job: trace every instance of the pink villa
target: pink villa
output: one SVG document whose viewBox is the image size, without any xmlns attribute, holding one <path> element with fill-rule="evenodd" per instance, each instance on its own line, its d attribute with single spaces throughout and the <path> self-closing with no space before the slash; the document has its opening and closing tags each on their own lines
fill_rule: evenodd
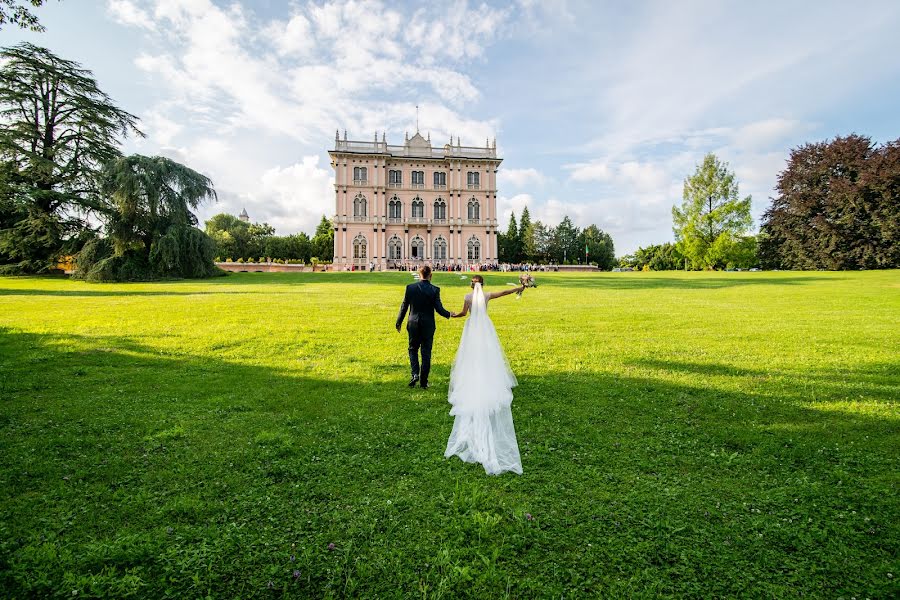
<svg viewBox="0 0 900 600">
<path fill-rule="evenodd" d="M 346 131 L 342 141 L 336 131 L 334 150 L 328 151 L 335 171 L 334 269 L 367 268 L 372 264 L 379 270 L 407 267 L 414 268 L 423 263 L 433 265 L 469 265 L 496 262 L 498 254 L 496 201 L 498 169 L 502 159 L 497 158 L 496 140 L 481 147 L 461 146 L 459 140 L 435 149 L 418 131 L 411 139 L 406 133 L 404 145 L 387 145 L 384 132 L 380 142 L 376 133 L 373 141 L 348 141 Z"/>
</svg>

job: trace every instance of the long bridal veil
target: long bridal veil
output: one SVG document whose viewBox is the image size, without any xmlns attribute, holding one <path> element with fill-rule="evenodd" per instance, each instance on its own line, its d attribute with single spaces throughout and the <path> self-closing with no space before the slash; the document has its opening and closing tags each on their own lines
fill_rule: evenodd
<svg viewBox="0 0 900 600">
<path fill-rule="evenodd" d="M 451 371 L 449 391 L 450 413 L 455 419 L 444 457 L 458 456 L 464 461 L 481 463 L 488 474 L 498 474 L 506 471 L 523 472 L 510 408 L 513 396 L 511 389 L 517 385 L 517 381 L 508 364 L 495 329 L 487 313 L 486 301 L 481 284 L 476 283 L 472 296 L 470 314 L 464 327 L 458 351 Z"/>
</svg>

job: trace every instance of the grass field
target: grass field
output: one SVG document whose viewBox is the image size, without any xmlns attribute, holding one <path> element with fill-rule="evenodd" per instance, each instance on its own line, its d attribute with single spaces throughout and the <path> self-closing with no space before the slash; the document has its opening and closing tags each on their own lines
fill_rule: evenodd
<svg viewBox="0 0 900 600">
<path fill-rule="evenodd" d="M 0 596 L 237 598 L 294 596 L 425 597 L 897 597 L 900 589 L 900 272 L 852 273 L 634 273 L 538 275 L 539 288 L 491 303 L 491 313 L 519 382 L 513 408 L 525 474 L 487 477 L 480 467 L 441 457 L 451 425 L 446 399 L 448 375 L 463 321 L 439 322 L 431 390 L 408 390 L 405 338 L 392 328 L 408 274 L 238 274 L 210 281 L 98 286 L 53 278 L 0 278 Z M 468 284 L 455 274 L 435 274 L 447 308 L 459 309 Z M 487 275 L 487 289 L 515 281 L 509 274 Z"/>
</svg>

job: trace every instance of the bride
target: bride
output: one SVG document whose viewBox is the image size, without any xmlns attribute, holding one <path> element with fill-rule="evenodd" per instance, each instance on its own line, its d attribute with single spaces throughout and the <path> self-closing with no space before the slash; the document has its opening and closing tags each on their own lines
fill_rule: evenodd
<svg viewBox="0 0 900 600">
<path fill-rule="evenodd" d="M 509 366 L 494 327 L 487 313 L 487 304 L 490 300 L 523 290 L 524 286 L 491 293 L 483 291 L 483 277 L 476 275 L 472 279 L 472 293 L 466 295 L 463 310 L 453 318 L 464 317 L 469 314 L 451 372 L 449 390 L 450 413 L 455 419 L 444 457 L 459 456 L 464 462 L 480 462 L 488 474 L 499 474 L 506 471 L 522 474 L 521 461 L 511 414 L 512 389 L 518 383 Z"/>
</svg>

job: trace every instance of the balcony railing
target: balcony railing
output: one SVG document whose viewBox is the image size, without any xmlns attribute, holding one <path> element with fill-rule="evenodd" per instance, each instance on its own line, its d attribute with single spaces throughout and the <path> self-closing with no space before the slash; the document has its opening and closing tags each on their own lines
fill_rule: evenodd
<svg viewBox="0 0 900 600">
<path fill-rule="evenodd" d="M 358 222 L 364 222 L 368 221 L 369 217 L 366 215 L 354 215 L 353 217 L 353 221 Z"/>
<path fill-rule="evenodd" d="M 472 190 L 479 190 L 481 186 L 477 183 L 470 183 L 468 184 L 467 185 L 467 189 Z"/>
<path fill-rule="evenodd" d="M 414 189 L 424 189 L 425 185 L 424 183 L 412 183 L 411 186 Z"/>
<path fill-rule="evenodd" d="M 446 184 L 437 184 L 437 183 L 432 187 L 436 190 L 446 190 L 447 188 Z"/>
<path fill-rule="evenodd" d="M 481 220 L 477 218 L 470 218 L 466 221 L 470 224 L 476 224 L 476 225 L 481 223 Z"/>
<path fill-rule="evenodd" d="M 426 219 L 423 217 L 412 217 L 408 219 L 409 224 L 410 223 L 426 223 Z"/>
<path fill-rule="evenodd" d="M 443 218 L 435 218 L 432 222 L 436 225 L 444 225 L 447 223 L 447 219 Z"/>
<path fill-rule="evenodd" d="M 357 186 L 364 186 L 368 185 L 368 180 L 366 179 L 353 179 L 353 184 Z"/>
<path fill-rule="evenodd" d="M 402 183 L 400 182 L 389 182 L 388 185 L 389 188 L 398 188 L 402 187 Z"/>
<path fill-rule="evenodd" d="M 401 217 L 389 217 L 388 220 L 389 223 L 398 224 L 403 222 L 403 218 Z"/>
</svg>

